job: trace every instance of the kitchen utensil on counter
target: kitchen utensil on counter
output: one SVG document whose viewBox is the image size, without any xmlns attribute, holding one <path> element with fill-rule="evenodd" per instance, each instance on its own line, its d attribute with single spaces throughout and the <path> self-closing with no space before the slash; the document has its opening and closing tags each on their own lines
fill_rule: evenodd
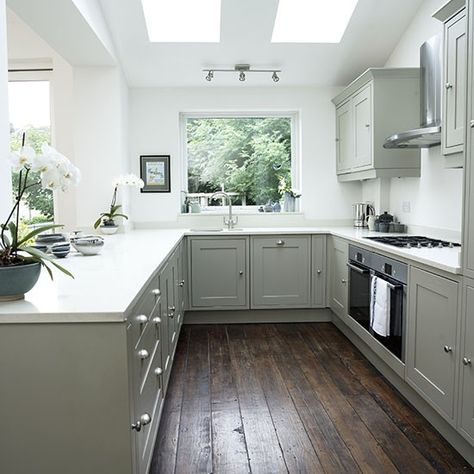
<svg viewBox="0 0 474 474">
<path fill-rule="evenodd" d="M 366 220 L 369 231 L 373 231 L 375 230 L 376 216 L 372 214 L 367 216 L 366 215 Z"/>
<path fill-rule="evenodd" d="M 375 211 L 374 207 L 370 204 L 366 203 L 353 203 L 354 211 L 354 221 L 353 226 L 358 228 L 361 227 L 367 227 L 367 223 L 366 218 L 370 215 L 375 215 Z"/>
<path fill-rule="evenodd" d="M 86 235 L 75 238 L 71 238 L 71 243 L 76 250 L 84 255 L 96 255 L 100 253 L 105 242 L 101 236 L 93 235 Z"/>
</svg>

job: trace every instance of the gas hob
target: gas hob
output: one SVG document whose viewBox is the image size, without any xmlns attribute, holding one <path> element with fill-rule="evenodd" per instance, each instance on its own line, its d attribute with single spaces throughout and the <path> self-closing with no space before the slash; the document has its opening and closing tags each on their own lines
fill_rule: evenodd
<svg viewBox="0 0 474 474">
<path fill-rule="evenodd" d="M 364 238 L 391 246 L 410 249 L 411 248 L 449 248 L 460 247 L 460 243 L 451 242 L 420 236 L 383 236 L 379 237 L 366 237 Z"/>
</svg>

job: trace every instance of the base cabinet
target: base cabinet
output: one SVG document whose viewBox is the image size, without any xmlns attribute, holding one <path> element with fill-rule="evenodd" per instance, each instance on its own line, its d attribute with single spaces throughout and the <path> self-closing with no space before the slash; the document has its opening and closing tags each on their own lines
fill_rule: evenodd
<svg viewBox="0 0 474 474">
<path fill-rule="evenodd" d="M 248 238 L 189 238 L 189 253 L 191 288 L 190 293 L 190 309 L 197 310 L 242 309 L 248 309 L 248 281 L 247 277 L 248 261 Z"/>
<path fill-rule="evenodd" d="M 459 408 L 459 415 L 458 428 L 461 433 L 474 447 L 474 280 L 470 279 L 465 279 L 463 286 L 462 330 L 462 334 L 460 356 L 460 385 Z"/>
<path fill-rule="evenodd" d="M 311 261 L 312 267 L 311 271 L 312 281 L 312 306 L 315 308 L 324 308 L 327 306 L 326 301 L 326 235 L 312 235 L 312 256 Z"/>
<path fill-rule="evenodd" d="M 308 308 L 311 304 L 311 236 L 292 236 L 281 236 L 251 237 L 251 308 L 259 309 L 280 307 L 285 308 Z"/>
<path fill-rule="evenodd" d="M 406 376 L 408 382 L 450 423 L 455 424 L 456 392 L 456 371 L 459 348 L 457 343 L 458 325 L 458 283 L 448 279 L 411 266 L 409 289 Z"/>
<path fill-rule="evenodd" d="M 348 270 L 347 266 L 348 258 L 348 243 L 341 238 L 330 237 L 328 245 L 328 258 L 330 270 L 329 281 L 329 305 L 333 312 L 346 322 L 348 311 L 347 305 L 348 303 Z"/>
</svg>

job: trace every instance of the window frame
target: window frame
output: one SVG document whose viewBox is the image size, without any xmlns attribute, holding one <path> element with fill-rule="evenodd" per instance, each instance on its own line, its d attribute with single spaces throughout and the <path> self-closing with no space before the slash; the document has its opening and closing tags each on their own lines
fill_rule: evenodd
<svg viewBox="0 0 474 474">
<path fill-rule="evenodd" d="M 188 168 L 187 145 L 187 119 L 242 118 L 262 118 L 285 117 L 290 119 L 291 146 L 291 170 L 292 188 L 297 189 L 301 191 L 301 139 L 300 132 L 301 128 L 300 119 L 300 111 L 293 109 L 247 109 L 243 110 L 209 110 L 183 111 L 179 113 L 181 173 L 181 189 L 182 193 L 188 193 Z M 236 213 L 248 214 L 258 212 L 259 205 L 239 206 L 232 206 Z M 212 215 L 224 212 L 227 206 L 219 206 L 219 210 L 214 211 L 204 210 L 203 215 Z M 181 209 L 181 201 L 179 205 Z"/>
</svg>

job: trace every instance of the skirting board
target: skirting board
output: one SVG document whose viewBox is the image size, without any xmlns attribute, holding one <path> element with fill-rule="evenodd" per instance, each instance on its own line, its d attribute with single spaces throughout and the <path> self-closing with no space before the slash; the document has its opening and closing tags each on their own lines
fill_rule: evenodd
<svg viewBox="0 0 474 474">
<path fill-rule="evenodd" d="M 326 308 L 321 309 L 282 309 L 250 310 L 228 311 L 186 311 L 184 318 L 184 324 L 217 324 L 272 323 L 320 322 L 332 322 L 332 314 L 330 310 Z"/>
<path fill-rule="evenodd" d="M 362 353 L 391 384 L 421 413 L 450 444 L 474 467 L 474 448 L 458 433 L 423 399 L 383 361 L 371 350 L 369 346 L 356 335 L 338 316 L 331 312 L 332 316 L 332 322 Z"/>
</svg>

